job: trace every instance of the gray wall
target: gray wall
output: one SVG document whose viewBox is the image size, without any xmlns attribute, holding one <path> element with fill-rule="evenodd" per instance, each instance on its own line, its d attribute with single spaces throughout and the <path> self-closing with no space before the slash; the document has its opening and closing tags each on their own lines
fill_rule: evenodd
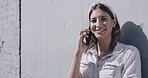
<svg viewBox="0 0 148 78">
<path fill-rule="evenodd" d="M 19 0 L 0 0 L 0 78 L 19 78 L 19 63 L 20 65 L 19 58 Z"/>
<path fill-rule="evenodd" d="M 72 57 L 74 52 L 75 52 L 78 34 L 80 30 L 80 29 L 89 27 L 88 26 L 88 18 L 87 14 L 89 6 L 94 2 L 98 0 L 22 0 L 22 59 L 22 72 L 22 78 L 65 78 L 71 63 Z M 112 6 L 117 14 L 123 33 L 123 42 L 134 45 L 140 50 L 142 61 L 142 66 L 143 78 L 144 78 L 148 77 L 147 73 L 148 69 L 146 65 L 148 66 L 148 52 L 147 54 L 148 43 L 147 39 L 148 33 L 148 24 L 147 20 L 148 16 L 147 14 L 148 12 L 147 5 L 148 1 L 146 0 L 112 0 L 103 0 Z"/>
</svg>

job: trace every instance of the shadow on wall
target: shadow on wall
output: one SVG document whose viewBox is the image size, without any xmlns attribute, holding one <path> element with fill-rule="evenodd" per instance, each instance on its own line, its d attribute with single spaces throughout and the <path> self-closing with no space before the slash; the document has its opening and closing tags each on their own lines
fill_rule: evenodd
<svg viewBox="0 0 148 78">
<path fill-rule="evenodd" d="M 122 33 L 122 39 L 121 40 L 123 43 L 132 45 L 138 48 L 140 52 L 142 65 L 142 78 L 147 78 L 148 76 L 147 71 L 148 73 L 148 66 L 147 68 L 148 64 L 148 41 L 146 35 L 145 35 L 141 26 L 142 25 L 137 25 L 134 23 L 130 21 L 127 22 L 123 25 L 121 29 Z"/>
</svg>

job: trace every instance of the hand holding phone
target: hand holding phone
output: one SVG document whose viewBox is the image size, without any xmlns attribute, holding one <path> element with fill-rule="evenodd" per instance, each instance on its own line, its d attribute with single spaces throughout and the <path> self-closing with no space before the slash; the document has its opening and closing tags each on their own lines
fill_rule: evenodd
<svg viewBox="0 0 148 78">
<path fill-rule="evenodd" d="M 83 42 L 88 46 L 90 44 L 92 33 L 90 30 L 89 33 L 88 32 L 87 37 L 84 38 Z"/>
</svg>

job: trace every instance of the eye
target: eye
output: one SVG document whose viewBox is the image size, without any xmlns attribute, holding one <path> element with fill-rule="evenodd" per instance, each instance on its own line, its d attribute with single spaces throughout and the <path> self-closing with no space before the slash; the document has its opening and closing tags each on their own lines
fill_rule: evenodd
<svg viewBox="0 0 148 78">
<path fill-rule="evenodd" d="M 101 20 L 103 22 L 107 21 L 107 18 L 106 17 L 102 17 Z"/>
<path fill-rule="evenodd" d="M 94 23 L 96 22 L 96 19 L 91 19 L 91 22 Z"/>
</svg>

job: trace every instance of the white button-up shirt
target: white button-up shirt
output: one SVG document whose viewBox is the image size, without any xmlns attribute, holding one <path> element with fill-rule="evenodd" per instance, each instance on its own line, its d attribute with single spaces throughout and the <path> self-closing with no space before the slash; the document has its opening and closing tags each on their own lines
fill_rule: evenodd
<svg viewBox="0 0 148 78">
<path fill-rule="evenodd" d="M 141 78 L 141 64 L 140 55 L 138 49 L 135 47 L 130 45 L 126 45 L 119 42 L 117 42 L 117 44 L 114 49 L 111 53 L 101 58 L 101 59 L 97 61 L 97 52 L 96 47 L 91 48 L 87 53 L 83 53 L 81 60 L 80 67 L 80 72 L 82 73 L 83 77 L 84 78 Z"/>
</svg>

